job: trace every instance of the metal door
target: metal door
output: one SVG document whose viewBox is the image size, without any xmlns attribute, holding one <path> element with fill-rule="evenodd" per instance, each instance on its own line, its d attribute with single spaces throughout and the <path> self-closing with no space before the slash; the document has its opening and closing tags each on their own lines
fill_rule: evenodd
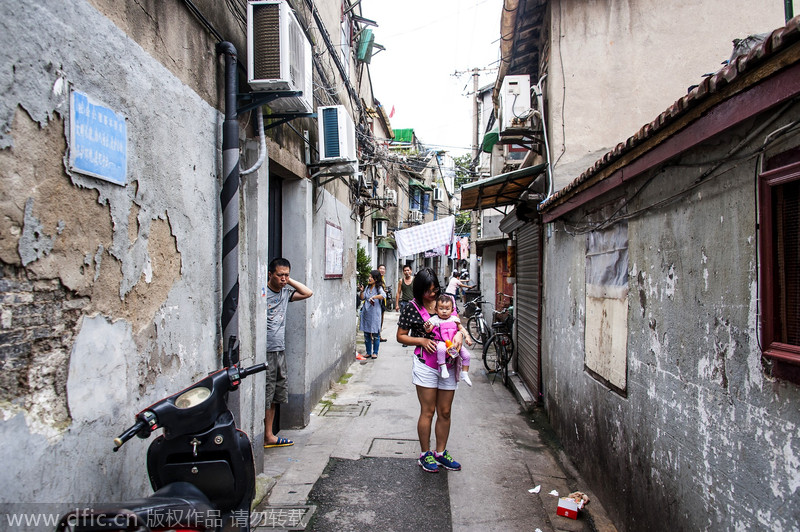
<svg viewBox="0 0 800 532">
<path fill-rule="evenodd" d="M 516 346 L 517 350 L 517 371 L 526 384 L 535 399 L 540 401 L 540 350 L 541 268 L 542 263 L 541 248 L 541 224 L 527 223 L 517 231 L 517 297 L 515 303 L 515 309 L 517 336 Z"/>
</svg>

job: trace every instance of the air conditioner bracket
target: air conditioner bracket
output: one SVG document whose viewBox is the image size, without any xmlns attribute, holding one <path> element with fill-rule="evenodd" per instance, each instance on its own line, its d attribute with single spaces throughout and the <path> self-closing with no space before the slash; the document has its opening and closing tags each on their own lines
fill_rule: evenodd
<svg viewBox="0 0 800 532">
<path fill-rule="evenodd" d="M 261 92 L 239 93 L 237 99 L 237 115 L 243 114 L 280 98 L 293 97 L 297 97 L 302 95 L 302 91 L 271 91 L 269 92 Z M 265 120 L 270 119 L 278 119 L 266 125 L 264 130 L 272 128 L 297 118 L 316 118 L 316 113 L 283 113 L 281 114 L 272 114 L 264 116 Z"/>
</svg>

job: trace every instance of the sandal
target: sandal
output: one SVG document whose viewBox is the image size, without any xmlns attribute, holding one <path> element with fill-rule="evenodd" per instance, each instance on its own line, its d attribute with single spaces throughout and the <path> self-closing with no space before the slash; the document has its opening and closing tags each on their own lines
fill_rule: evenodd
<svg viewBox="0 0 800 532">
<path fill-rule="evenodd" d="M 379 357 L 376 355 L 372 355 L 371 357 L 372 359 L 376 359 Z"/>
<path fill-rule="evenodd" d="M 264 444 L 264 448 L 284 447 L 293 445 L 294 443 L 293 441 L 286 438 L 279 437 L 276 442 L 271 444 L 267 443 Z"/>
</svg>

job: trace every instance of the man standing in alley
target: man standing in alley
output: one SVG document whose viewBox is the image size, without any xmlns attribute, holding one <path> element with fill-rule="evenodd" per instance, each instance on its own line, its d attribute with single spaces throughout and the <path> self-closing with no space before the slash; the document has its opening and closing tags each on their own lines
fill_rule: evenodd
<svg viewBox="0 0 800 532">
<path fill-rule="evenodd" d="M 290 277 L 290 262 L 283 258 L 275 258 L 268 264 L 267 301 L 267 353 L 266 402 L 264 447 L 267 448 L 293 445 L 293 441 L 285 438 L 277 438 L 273 432 L 273 424 L 276 404 L 288 403 L 287 368 L 285 357 L 285 320 L 288 303 L 303 300 L 312 296 L 313 292 L 306 286 Z"/>
<path fill-rule="evenodd" d="M 398 281 L 395 299 L 395 310 L 401 312 L 405 307 L 413 298 L 413 278 L 411 264 L 405 264 L 402 269 L 403 273 L 403 277 Z"/>
</svg>

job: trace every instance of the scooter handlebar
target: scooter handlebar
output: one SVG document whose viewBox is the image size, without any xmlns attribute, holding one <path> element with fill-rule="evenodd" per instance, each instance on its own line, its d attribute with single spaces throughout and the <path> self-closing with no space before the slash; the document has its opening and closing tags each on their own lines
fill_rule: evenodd
<svg viewBox="0 0 800 532">
<path fill-rule="evenodd" d="M 239 374 L 242 379 L 250 375 L 264 371 L 267 369 L 267 365 L 265 363 L 261 363 L 247 368 L 242 368 L 239 370 Z"/>
<path fill-rule="evenodd" d="M 139 419 L 137 423 L 132 426 L 125 431 L 118 437 L 114 439 L 115 446 L 112 450 L 116 453 L 122 445 L 129 440 L 138 433 L 142 431 L 148 427 L 148 423 L 146 421 Z"/>
<path fill-rule="evenodd" d="M 175 394 L 156 403 L 137 415 L 137 422 L 118 437 L 114 439 L 114 452 L 118 451 L 120 447 L 134 436 L 138 435 L 142 438 L 147 438 L 154 429 L 174 425 L 177 419 L 183 419 L 176 412 L 176 408 L 173 399 L 180 394 Z M 236 390 L 241 380 L 250 375 L 264 371 L 268 368 L 264 362 L 247 368 L 230 367 L 215 373 L 196 383 L 193 388 L 201 384 L 217 391 L 212 394 L 217 394 L 224 408 L 223 392 Z M 201 403 L 213 409 L 215 403 L 206 401 Z M 199 411 L 195 408 L 194 416 L 203 415 L 204 410 Z M 179 410 L 180 413 L 186 410 Z"/>
</svg>

